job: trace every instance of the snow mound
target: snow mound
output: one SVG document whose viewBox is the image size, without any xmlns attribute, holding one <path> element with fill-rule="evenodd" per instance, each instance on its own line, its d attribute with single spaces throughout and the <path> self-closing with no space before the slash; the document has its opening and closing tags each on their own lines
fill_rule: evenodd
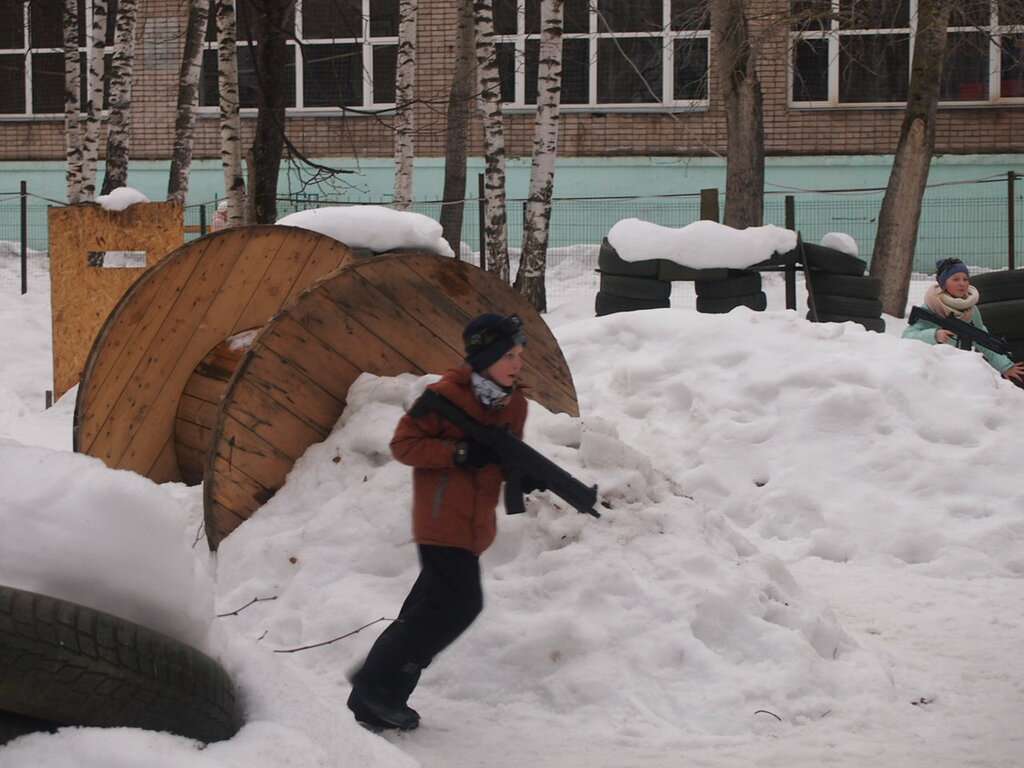
<svg viewBox="0 0 1024 768">
<path fill-rule="evenodd" d="M 121 211 L 137 203 L 145 203 L 150 201 L 141 191 L 128 186 L 115 189 L 107 195 L 101 195 L 96 197 L 96 203 L 108 210 L 117 211 Z"/>
<path fill-rule="evenodd" d="M 171 496 L 149 480 L 131 472 L 110 470 L 99 460 L 80 454 L 29 447 L 0 438 L 0 488 L 4 488 L 0 515 L 0 584 L 65 599 L 128 619 L 194 645 L 203 646 L 212 617 L 212 585 L 197 566 L 191 545 L 194 535 L 185 528 L 186 512 Z"/>
<path fill-rule="evenodd" d="M 680 486 L 658 471 L 649 455 L 621 439 L 614 424 L 600 418 L 572 419 L 531 404 L 527 441 L 584 482 L 601 484 L 603 520 L 579 514 L 548 493 L 529 498 L 527 514 L 510 518 L 500 514 L 498 542 L 483 556 L 487 608 L 483 618 L 431 668 L 421 696 L 451 705 L 500 710 L 513 717 L 566 717 L 567 722 L 629 720 L 636 731 L 654 736 L 670 722 L 717 732 L 733 729 L 732 718 L 766 708 L 797 719 L 820 715 L 822 701 L 845 693 L 883 690 L 887 684 L 879 666 L 848 637 L 824 602 L 801 590 L 780 560 L 760 552 L 727 519 L 686 496 Z M 364 373 L 351 388 L 345 412 L 331 437 L 308 450 L 274 498 L 221 544 L 218 557 L 222 609 L 264 594 L 279 598 L 239 616 L 235 626 L 247 635 L 267 631 L 262 644 L 279 649 L 319 642 L 396 613 L 416 574 L 416 553 L 409 534 L 410 469 L 389 458 L 388 442 L 403 409 L 432 377 L 378 378 Z M 301 660 L 315 676 L 345 687 L 344 670 L 359 662 L 384 623 Z"/>
<path fill-rule="evenodd" d="M 821 240 L 821 245 L 855 257 L 859 257 L 859 248 L 853 237 L 846 233 L 834 232 L 830 232 L 823 236 Z"/>
<path fill-rule="evenodd" d="M 455 253 L 443 238 L 441 224 L 424 215 L 406 211 L 399 211 L 376 205 L 326 207 L 306 210 L 287 215 L 275 222 L 279 225 L 299 227 L 326 235 L 353 247 L 367 248 L 378 253 L 399 248 L 423 248 L 451 258 Z"/>
<path fill-rule="evenodd" d="M 20 242 L 0 240 L 0 259 L 9 258 L 21 258 L 21 246 Z M 37 259 L 41 257 L 47 256 L 48 253 L 26 248 L 26 257 L 30 259 Z"/>
<path fill-rule="evenodd" d="M 637 261 L 651 259 L 666 259 L 694 269 L 717 268 L 742 269 L 767 259 L 775 253 L 787 253 L 796 247 L 796 232 L 771 225 L 740 230 L 711 221 L 697 221 L 680 228 L 671 228 L 634 218 L 618 221 L 607 234 L 608 241 L 624 261 Z"/>
</svg>

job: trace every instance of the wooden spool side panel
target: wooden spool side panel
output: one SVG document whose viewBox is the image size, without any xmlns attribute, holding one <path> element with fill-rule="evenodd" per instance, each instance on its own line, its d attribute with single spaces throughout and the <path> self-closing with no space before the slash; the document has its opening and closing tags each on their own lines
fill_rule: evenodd
<svg viewBox="0 0 1024 768">
<path fill-rule="evenodd" d="M 174 417 L 180 396 L 197 363 L 217 344 L 255 321 L 264 322 L 279 308 L 284 298 L 300 289 L 314 271 L 331 270 L 352 257 L 347 246 L 317 234 L 292 228 L 248 227 L 218 233 L 181 249 L 174 259 L 180 266 L 153 276 L 152 288 L 139 294 L 113 323 L 110 342 L 123 333 L 127 338 L 112 346 L 95 370 L 103 384 L 79 411 L 82 417 L 76 421 L 76 448 L 101 457 L 112 466 L 132 469 L 159 481 L 179 478 L 174 466 L 169 477 L 162 457 L 163 444 L 174 429 Z M 126 319 L 132 312 L 151 318 L 143 335 L 135 338 Z M 145 311 L 155 303 L 160 309 L 155 314 Z M 158 462 L 162 470 L 153 475 Z"/>
<path fill-rule="evenodd" d="M 122 211 L 107 210 L 93 203 L 48 209 L 51 268 L 51 301 L 53 324 L 53 364 L 55 397 L 59 397 L 79 381 L 94 341 L 110 312 L 129 288 L 145 272 L 144 268 L 115 268 L 91 266 L 88 262 L 89 252 L 124 251 L 145 251 L 147 265 L 152 265 L 179 246 L 184 240 L 182 207 L 167 202 L 136 204 Z"/>
<path fill-rule="evenodd" d="M 255 485 L 272 494 L 282 485 L 290 467 L 275 463 L 280 456 L 298 457 L 307 447 L 329 433 L 342 412 L 349 387 L 362 371 L 388 377 L 402 373 L 441 373 L 462 363 L 462 328 L 471 317 L 483 311 L 520 312 L 531 336 L 526 352 L 536 385 L 530 395 L 552 410 L 578 414 L 571 377 L 551 332 L 523 298 L 492 276 L 464 275 L 464 265 L 428 254 L 402 253 L 354 263 L 316 284 L 266 325 L 224 396 L 213 440 L 216 446 L 204 479 L 208 537 L 212 548 L 261 504 L 255 492 L 240 490 Z M 256 456 L 236 453 L 243 440 Z"/>
</svg>

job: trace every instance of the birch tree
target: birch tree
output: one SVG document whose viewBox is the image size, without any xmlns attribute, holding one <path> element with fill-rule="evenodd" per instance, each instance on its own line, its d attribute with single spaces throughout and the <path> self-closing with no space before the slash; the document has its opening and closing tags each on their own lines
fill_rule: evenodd
<svg viewBox="0 0 1024 768">
<path fill-rule="evenodd" d="M 106 148 L 106 162 L 102 194 L 109 194 L 112 190 L 126 185 L 127 181 L 131 134 L 131 111 L 136 25 L 138 6 L 137 0 L 120 0 L 117 8 L 109 90 L 108 134 Z"/>
<path fill-rule="evenodd" d="M 415 149 L 414 135 L 415 127 L 415 86 L 418 0 L 399 0 L 399 34 L 397 54 L 394 135 L 395 168 L 394 187 L 394 207 L 400 210 L 408 209 L 412 201 Z"/>
<path fill-rule="evenodd" d="M 83 198 L 88 201 L 94 200 L 96 191 L 96 175 L 101 128 L 100 124 L 103 106 L 107 15 L 108 7 L 107 0 L 92 0 L 91 46 L 89 51 L 85 127 L 83 138 Z"/>
<path fill-rule="evenodd" d="M 167 199 L 184 204 L 187 197 L 193 150 L 193 137 L 199 94 L 199 84 L 204 38 L 208 21 L 210 0 L 189 0 L 189 12 L 181 65 L 179 72 L 175 134 L 168 185 Z"/>
<path fill-rule="evenodd" d="M 227 226 L 239 226 L 244 223 L 246 206 L 244 178 L 242 174 L 241 151 L 241 130 L 239 106 L 239 89 L 237 47 L 237 26 L 234 0 L 218 0 L 216 13 L 218 52 L 218 83 L 220 118 L 221 157 L 227 206 Z"/>
<path fill-rule="evenodd" d="M 440 219 L 444 236 L 456 254 L 460 253 L 461 239 L 466 192 L 466 164 L 470 125 L 470 106 L 474 96 L 475 81 L 474 72 L 475 65 L 474 46 L 473 0 L 458 0 L 459 13 L 455 64 L 448 102 L 444 186 Z"/>
<path fill-rule="evenodd" d="M 551 204 L 558 146 L 562 51 L 563 0 L 542 0 L 541 9 L 542 29 L 539 47 L 537 102 L 530 184 L 523 234 L 522 252 L 514 286 L 540 312 L 546 311 L 546 294 L 544 280 L 551 214 Z"/>
<path fill-rule="evenodd" d="M 765 160 L 762 93 L 757 71 L 757 51 L 750 34 L 744 0 L 710 0 L 711 32 L 715 53 L 720 92 L 725 110 L 727 131 L 726 198 L 723 223 L 736 228 L 759 226 L 763 223 Z"/>
<path fill-rule="evenodd" d="M 494 38 L 493 0 L 474 0 L 475 39 L 480 109 L 482 119 L 485 163 L 484 198 L 485 222 L 485 256 L 483 266 L 486 270 L 494 273 L 507 283 L 510 278 L 507 240 L 506 173 L 506 159 L 500 82 Z"/>
<path fill-rule="evenodd" d="M 70 205 L 83 202 L 82 177 L 82 154 L 80 112 L 80 63 L 79 34 L 80 20 L 78 16 L 77 0 L 65 0 L 63 19 L 63 33 L 65 76 L 65 117 L 64 124 L 65 134 L 67 198 Z"/>
<path fill-rule="evenodd" d="M 947 39 L 947 31 L 954 0 L 919 0 L 908 97 L 899 139 L 886 191 L 882 203 L 870 271 L 870 275 L 881 278 L 882 286 L 880 295 L 884 312 L 901 318 L 905 312 L 922 203 L 935 143 L 936 118 Z"/>
</svg>

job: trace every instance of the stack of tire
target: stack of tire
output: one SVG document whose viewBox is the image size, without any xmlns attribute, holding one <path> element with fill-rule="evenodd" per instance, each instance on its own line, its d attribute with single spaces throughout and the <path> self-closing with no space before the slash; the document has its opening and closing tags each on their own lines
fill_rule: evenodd
<svg viewBox="0 0 1024 768">
<path fill-rule="evenodd" d="M 708 279 L 709 275 L 695 279 L 696 308 L 699 313 L 726 313 L 739 306 L 744 306 L 756 311 L 765 311 L 767 304 L 766 296 L 762 289 L 761 273 L 753 271 L 728 269 L 719 279 Z"/>
<path fill-rule="evenodd" d="M 865 275 L 867 263 L 852 255 L 819 245 L 804 243 L 802 255 L 796 252 L 808 269 L 809 281 L 808 303 L 810 307 L 806 318 L 820 322 L 854 322 L 862 325 L 865 329 L 881 333 L 885 330 L 880 297 L 881 279 Z"/>
<path fill-rule="evenodd" d="M 655 259 L 631 262 L 623 260 L 605 237 L 602 242 L 599 254 L 600 287 L 595 302 L 595 314 L 600 316 L 622 312 L 670 307 L 671 283 L 659 278 L 659 260 Z"/>
<path fill-rule="evenodd" d="M 982 319 L 991 334 L 1006 338 L 1010 346 L 1010 356 L 1016 361 L 1024 361 L 1024 269 L 1018 269 L 985 273 L 971 276 L 971 282 L 978 289 L 980 296 L 979 303 Z"/>
</svg>

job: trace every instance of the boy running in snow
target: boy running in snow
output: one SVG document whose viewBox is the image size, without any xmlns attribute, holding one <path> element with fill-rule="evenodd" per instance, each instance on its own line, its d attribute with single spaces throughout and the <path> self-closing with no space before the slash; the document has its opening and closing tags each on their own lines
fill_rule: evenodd
<svg viewBox="0 0 1024 768">
<path fill-rule="evenodd" d="M 459 429 L 432 412 L 418 419 L 406 414 L 398 423 L 390 447 L 396 459 L 413 467 L 413 534 L 417 545 L 421 570 L 396 620 L 380 636 L 352 680 L 353 687 L 347 703 L 357 720 L 372 727 L 412 729 L 419 725 L 419 714 L 406 704 L 425 666 L 473 623 L 483 606 L 479 558 L 496 536 L 496 508 L 503 477 L 498 458 L 490 448 L 468 439 Z M 430 388 L 449 399 L 482 425 L 509 429 L 517 438 L 522 438 L 528 403 L 517 387 L 526 340 L 519 317 L 482 314 L 470 322 L 463 331 L 466 365 L 449 371 Z"/>
</svg>

